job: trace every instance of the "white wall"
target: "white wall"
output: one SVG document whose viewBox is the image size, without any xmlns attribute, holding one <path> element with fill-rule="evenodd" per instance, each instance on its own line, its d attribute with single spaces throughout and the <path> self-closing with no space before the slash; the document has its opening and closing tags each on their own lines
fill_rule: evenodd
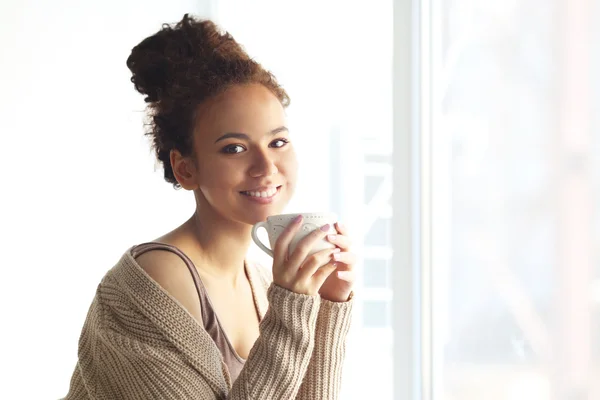
<svg viewBox="0 0 600 400">
<path fill-rule="evenodd" d="M 77 343 L 84 318 L 101 276 L 115 263 L 126 248 L 136 242 L 156 237 L 191 215 L 194 206 L 192 197 L 186 192 L 172 190 L 159 172 L 153 173 L 154 160 L 143 134 L 142 120 L 144 107 L 141 95 L 134 91 L 125 62 L 132 47 L 142 39 L 160 28 L 161 23 L 179 20 L 185 12 L 198 13 L 210 9 L 198 0 L 143 1 L 3 0 L 0 4 L 0 168 L 1 173 L 0 222 L 1 277 L 0 304 L 2 319 L 2 379 L 0 398 L 57 398 L 65 395 L 76 360 Z"/>
</svg>

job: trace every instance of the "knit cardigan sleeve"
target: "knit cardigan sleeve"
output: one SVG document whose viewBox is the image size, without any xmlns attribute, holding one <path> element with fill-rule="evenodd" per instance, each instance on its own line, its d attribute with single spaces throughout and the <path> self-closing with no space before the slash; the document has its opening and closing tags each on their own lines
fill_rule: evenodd
<svg viewBox="0 0 600 400">
<path fill-rule="evenodd" d="M 352 294 L 347 302 L 333 302 L 322 299 L 316 323 L 314 339 L 314 348 L 308 368 L 297 396 L 295 400 L 305 400 L 318 399 L 337 400 L 340 395 L 343 367 L 345 358 L 347 337 L 350 327 L 354 300 Z M 272 279 L 270 272 L 265 268 L 255 265 L 256 269 L 260 272 L 264 285 L 268 286 Z"/>
<path fill-rule="evenodd" d="M 342 368 L 344 363 L 346 350 L 346 341 L 350 326 L 353 302 L 351 299 L 342 303 L 326 301 L 322 299 L 317 321 L 315 335 L 315 344 L 311 359 L 301 387 L 296 400 L 324 399 L 337 400 L 340 395 L 342 376 Z"/>
<path fill-rule="evenodd" d="M 294 293 L 272 284 L 266 293 L 270 305 L 259 326 L 260 334 L 238 378 L 232 386 L 218 349 L 206 331 L 177 301 L 146 275 L 127 253 L 120 262 L 110 271 L 99 286 L 83 327 L 79 343 L 78 360 L 66 399 L 229 399 L 234 400 L 257 399 L 292 399 L 297 395 L 310 362 L 315 344 L 316 327 L 321 300 L 318 296 L 307 296 Z M 327 398 L 316 394 L 314 399 Z"/>
</svg>

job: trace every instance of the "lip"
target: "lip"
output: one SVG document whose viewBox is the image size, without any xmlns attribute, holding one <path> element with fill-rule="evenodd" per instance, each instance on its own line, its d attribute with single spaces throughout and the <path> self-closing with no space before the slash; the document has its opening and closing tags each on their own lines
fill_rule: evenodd
<svg viewBox="0 0 600 400">
<path fill-rule="evenodd" d="M 280 193 L 283 185 L 279 185 L 277 186 L 261 187 L 247 191 L 265 191 L 270 189 L 274 187 L 276 188 L 276 192 L 270 197 L 256 197 L 250 196 L 240 192 L 240 195 L 244 198 L 250 201 L 260 204 L 269 204 L 273 202 L 277 197 Z"/>
<path fill-rule="evenodd" d="M 275 188 L 279 189 L 282 185 L 269 185 L 267 186 L 261 186 L 254 188 L 245 190 L 242 192 L 258 192 L 267 191 L 273 188 Z"/>
</svg>

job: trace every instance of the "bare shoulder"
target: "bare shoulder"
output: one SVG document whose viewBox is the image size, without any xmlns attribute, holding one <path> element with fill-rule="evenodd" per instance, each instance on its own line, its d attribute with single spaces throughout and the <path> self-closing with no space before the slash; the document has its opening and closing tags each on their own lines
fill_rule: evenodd
<svg viewBox="0 0 600 400">
<path fill-rule="evenodd" d="M 202 324 L 201 310 L 199 297 L 191 274 L 185 262 L 177 255 L 171 252 L 162 250 L 150 250 L 138 256 L 136 260 L 140 267 L 155 281 L 181 304 L 196 320 Z"/>
</svg>

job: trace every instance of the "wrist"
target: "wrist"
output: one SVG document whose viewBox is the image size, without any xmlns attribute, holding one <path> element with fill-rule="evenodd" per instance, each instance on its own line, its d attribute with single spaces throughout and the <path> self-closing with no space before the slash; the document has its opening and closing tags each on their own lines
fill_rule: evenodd
<svg viewBox="0 0 600 400">
<path fill-rule="evenodd" d="M 321 299 L 332 302 L 340 303 L 349 301 L 353 298 L 354 294 L 353 290 L 339 296 L 335 296 L 325 295 L 321 294 Z"/>
</svg>

